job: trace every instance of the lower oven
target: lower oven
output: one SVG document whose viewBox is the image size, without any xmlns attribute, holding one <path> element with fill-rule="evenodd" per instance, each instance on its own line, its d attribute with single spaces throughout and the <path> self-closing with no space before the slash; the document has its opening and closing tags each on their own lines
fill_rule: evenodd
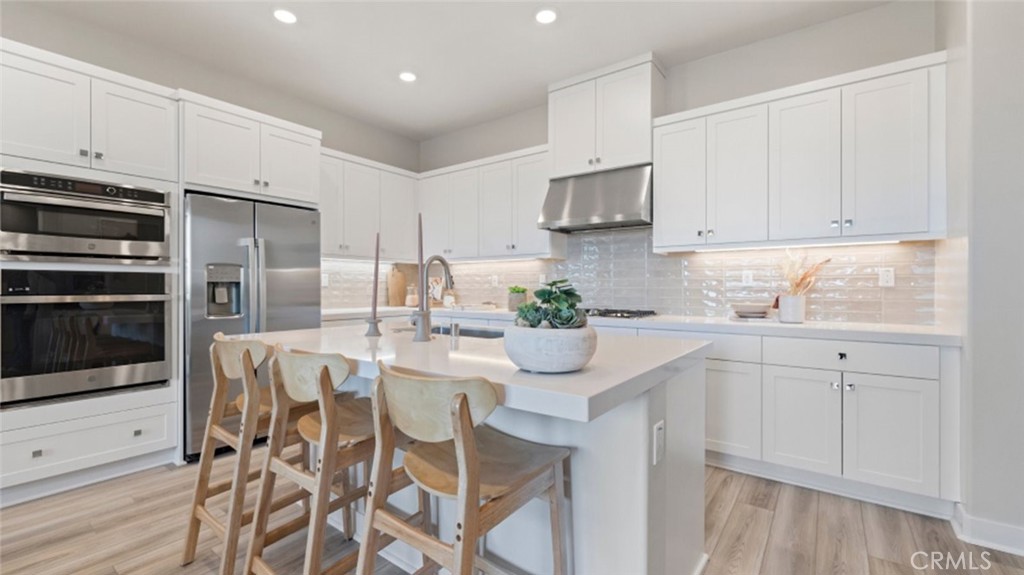
<svg viewBox="0 0 1024 575">
<path fill-rule="evenodd" d="M 2 334 L 0 341 L 0 407 L 150 384 L 166 382 L 169 378 L 170 321 L 171 315 L 170 276 L 164 273 L 50 269 L 2 269 L 0 273 L 0 323 Z"/>
</svg>

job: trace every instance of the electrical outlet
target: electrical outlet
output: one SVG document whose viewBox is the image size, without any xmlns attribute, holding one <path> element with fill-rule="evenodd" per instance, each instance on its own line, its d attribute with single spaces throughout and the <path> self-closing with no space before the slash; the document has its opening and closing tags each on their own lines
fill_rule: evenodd
<svg viewBox="0 0 1024 575">
<path fill-rule="evenodd" d="M 880 287 L 895 287 L 895 272 L 894 268 L 879 268 L 878 273 L 878 282 Z"/>
<path fill-rule="evenodd" d="M 499 277 L 496 275 L 491 275 L 490 278 L 491 287 L 499 287 Z"/>
<path fill-rule="evenodd" d="M 656 466 L 664 459 L 665 453 L 665 420 L 660 420 L 653 426 L 652 435 L 652 444 L 653 448 L 652 459 L 652 465 Z"/>
<path fill-rule="evenodd" d="M 321 273 L 321 288 L 325 288 L 329 287 L 329 274 L 325 273 Z"/>
<path fill-rule="evenodd" d="M 741 285 L 746 286 L 754 286 L 754 274 L 752 270 L 743 270 L 742 275 Z"/>
<path fill-rule="evenodd" d="M 539 274 L 539 283 L 543 285 L 544 284 L 548 283 L 547 275 L 545 274 Z"/>
</svg>

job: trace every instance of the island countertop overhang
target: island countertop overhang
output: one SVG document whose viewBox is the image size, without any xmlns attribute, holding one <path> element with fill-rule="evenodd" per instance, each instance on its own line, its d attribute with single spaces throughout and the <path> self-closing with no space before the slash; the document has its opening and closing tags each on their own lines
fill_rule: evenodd
<svg viewBox="0 0 1024 575">
<path fill-rule="evenodd" d="M 402 323 L 386 323 L 381 326 L 383 337 L 367 338 L 364 326 L 346 326 L 238 335 L 233 338 L 258 339 L 269 345 L 282 345 L 285 349 L 322 353 L 340 353 L 357 363 L 356 376 L 374 378 L 378 375 L 377 361 L 430 375 L 458 377 L 481 376 L 500 386 L 503 396 L 502 404 L 505 408 L 587 423 L 704 360 L 711 345 L 709 341 L 627 337 L 601 334 L 594 359 L 582 371 L 566 374 L 535 374 L 520 370 L 506 357 L 502 339 L 459 338 L 457 349 L 452 349 L 450 336 L 436 335 L 432 342 L 412 342 L 412 331 L 395 331 Z"/>
</svg>

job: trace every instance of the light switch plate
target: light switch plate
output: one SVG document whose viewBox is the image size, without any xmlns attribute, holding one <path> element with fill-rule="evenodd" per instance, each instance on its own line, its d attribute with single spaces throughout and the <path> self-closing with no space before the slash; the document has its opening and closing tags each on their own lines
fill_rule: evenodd
<svg viewBox="0 0 1024 575">
<path fill-rule="evenodd" d="M 499 277 L 496 275 L 491 275 L 490 277 L 490 281 L 491 287 L 498 287 L 499 285 Z"/>
<path fill-rule="evenodd" d="M 752 270 L 743 270 L 742 275 L 741 286 L 754 286 L 754 275 Z"/>
<path fill-rule="evenodd" d="M 895 272 L 894 268 L 879 268 L 878 273 L 878 282 L 880 287 L 895 287 Z"/>
<path fill-rule="evenodd" d="M 322 273 L 321 276 L 321 288 L 325 288 L 329 287 L 329 275 L 326 273 Z"/>
<path fill-rule="evenodd" d="M 539 274 L 539 283 L 542 285 L 547 283 L 548 282 L 546 274 Z"/>
<path fill-rule="evenodd" d="M 664 459 L 665 453 L 665 420 L 660 420 L 653 426 L 652 435 L 652 444 L 653 448 L 652 459 L 652 465 L 656 466 Z"/>
</svg>

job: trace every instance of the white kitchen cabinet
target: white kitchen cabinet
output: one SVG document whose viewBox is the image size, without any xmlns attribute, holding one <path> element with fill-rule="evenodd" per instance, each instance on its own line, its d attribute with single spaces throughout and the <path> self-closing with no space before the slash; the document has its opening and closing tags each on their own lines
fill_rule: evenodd
<svg viewBox="0 0 1024 575">
<path fill-rule="evenodd" d="M 178 180 L 177 102 L 161 96 L 97 79 L 92 79 L 92 167 L 109 171 L 137 175 L 171 181 Z"/>
<path fill-rule="evenodd" d="M 706 118 L 698 118 L 693 120 L 659 128 L 654 131 L 654 151 L 657 187 L 657 200 L 654 206 L 653 244 L 655 248 L 705 245 L 707 197 L 706 178 Z"/>
<path fill-rule="evenodd" d="M 538 219 L 549 187 L 550 157 L 546 152 L 524 156 L 510 161 L 513 179 L 513 221 L 512 254 L 518 257 L 529 256 L 552 258 L 565 258 L 566 235 L 552 232 L 538 228 Z M 487 234 L 487 228 L 482 226 L 482 233 Z"/>
<path fill-rule="evenodd" d="M 763 371 L 763 459 L 769 462 L 826 474 L 838 476 L 842 474 L 842 376 L 841 372 L 765 365 Z"/>
<path fill-rule="evenodd" d="M 660 101 L 661 73 L 650 60 L 618 70 L 607 72 L 549 92 L 549 140 L 552 156 L 552 179 L 595 171 L 608 170 L 651 162 L 651 124 L 656 102 Z"/>
<path fill-rule="evenodd" d="M 842 92 L 842 211 L 844 237 L 928 231 L 929 226 L 929 105 L 928 70 L 921 69 L 845 86 Z"/>
<path fill-rule="evenodd" d="M 706 449 L 731 454 L 757 460 L 761 459 L 762 421 L 762 398 L 761 365 L 710 359 L 706 361 L 707 377 L 706 412 Z"/>
<path fill-rule="evenodd" d="M 344 164 L 342 160 L 325 155 L 321 157 L 319 185 L 320 189 L 319 207 L 321 214 L 321 254 L 327 255 L 345 256 L 344 232 L 344 198 L 343 194 L 344 178 Z"/>
<path fill-rule="evenodd" d="M 423 254 L 424 258 L 434 255 L 447 256 L 449 241 L 449 174 L 443 174 L 420 180 L 417 196 L 417 210 L 422 217 L 423 231 Z"/>
<path fill-rule="evenodd" d="M 380 217 L 380 170 L 347 161 L 343 163 L 342 194 L 342 227 L 344 255 L 355 257 L 374 257 L 375 239 L 379 229 Z"/>
<path fill-rule="evenodd" d="M 380 174 L 380 212 L 381 258 L 392 261 L 415 261 L 417 245 L 416 228 L 416 182 L 413 178 L 382 170 Z"/>
<path fill-rule="evenodd" d="M 318 199 L 318 183 L 320 151 L 320 140 L 315 138 L 266 124 L 260 124 L 260 145 L 262 193 L 278 197 L 313 203 Z"/>
<path fill-rule="evenodd" d="M 768 240 L 768 138 L 767 105 L 759 105 L 707 117 L 707 221 L 706 240 L 709 245 Z"/>
<path fill-rule="evenodd" d="M 3 127 L 0 141 L 3 154 L 11 155 L 86 167 L 90 167 L 90 77 L 8 53 L 4 53 L 0 67 L 0 119 Z"/>
<path fill-rule="evenodd" d="M 841 120 L 840 89 L 836 88 L 772 102 L 768 107 L 769 145 L 768 187 L 769 223 L 769 239 L 775 240 L 836 237 L 841 234 L 840 222 L 842 205 L 841 182 Z"/>
<path fill-rule="evenodd" d="M 474 168 L 450 174 L 449 182 L 449 240 L 446 258 L 470 258 L 479 256 L 480 219 L 479 206 L 480 176 L 479 169 Z"/>
<path fill-rule="evenodd" d="M 506 256 L 512 251 L 513 239 L 513 177 L 511 160 L 483 166 L 479 169 L 479 255 L 483 257 Z"/>
<path fill-rule="evenodd" d="M 261 123 L 255 120 L 186 101 L 184 106 L 184 179 L 186 183 L 197 184 L 256 193 L 261 191 L 260 163 Z"/>
<path fill-rule="evenodd" d="M 935 497 L 939 495 L 939 385 L 938 381 L 873 375 L 843 373 L 843 475 L 850 479 Z"/>
</svg>

